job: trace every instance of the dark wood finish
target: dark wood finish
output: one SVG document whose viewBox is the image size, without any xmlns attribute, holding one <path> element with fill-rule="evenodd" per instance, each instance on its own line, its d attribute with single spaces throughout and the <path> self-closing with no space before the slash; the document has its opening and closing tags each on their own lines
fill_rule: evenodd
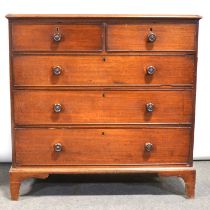
<svg viewBox="0 0 210 210">
<path fill-rule="evenodd" d="M 199 16 L 185 15 L 82 15 L 8 15 L 9 22 L 10 50 L 11 94 L 13 149 L 13 163 L 10 172 L 10 182 L 11 198 L 17 201 L 21 182 L 28 178 L 47 178 L 49 174 L 116 173 L 153 173 L 163 176 L 177 176 L 182 178 L 185 182 L 186 195 L 190 198 L 194 197 L 195 181 L 195 171 L 192 167 L 195 109 L 198 25 Z M 156 40 L 148 39 L 148 34 L 152 35 Z"/>
<path fill-rule="evenodd" d="M 167 50 L 165 51 L 182 50 L 195 50 L 196 28 L 196 24 L 165 24 L 167 23 L 159 24 L 152 23 L 150 24 L 131 25 L 126 24 L 122 24 L 108 25 L 107 28 L 107 47 L 108 51 L 142 51 L 146 50 L 151 51 L 162 51 Z M 147 35 L 152 30 L 157 36 L 156 42 L 149 43 L 147 40 Z"/>
<path fill-rule="evenodd" d="M 12 49 L 15 51 L 22 51 L 26 50 L 37 51 L 92 51 L 98 51 L 102 50 L 102 25 L 80 25 L 82 24 L 70 25 L 55 24 L 47 25 L 32 25 L 18 24 L 14 24 L 12 27 L 13 40 L 12 43 Z M 62 36 L 61 41 L 57 42 L 53 41 L 53 36 L 58 30 Z"/>
<path fill-rule="evenodd" d="M 162 90 L 152 91 L 147 90 L 143 91 L 53 91 L 19 90 L 14 92 L 14 120 L 17 125 L 36 124 L 72 124 L 79 123 L 141 123 L 145 122 L 160 123 L 190 123 L 192 119 L 192 90 L 166 91 Z M 150 102 L 154 104 L 154 111 L 149 113 L 146 109 L 146 105 Z M 53 104 L 61 104 L 62 108 L 61 112 L 56 113 L 53 108 Z"/>
<path fill-rule="evenodd" d="M 133 85 L 138 86 L 142 84 L 145 85 L 161 85 L 168 85 L 175 84 L 180 85 L 193 84 L 194 80 L 193 76 L 194 74 L 194 56 L 189 55 L 185 56 L 180 55 L 176 56 L 159 56 L 157 55 L 151 56 L 86 56 L 14 56 L 13 61 L 14 86 L 65 86 L 80 86 L 82 85 L 87 86 L 92 85 L 103 86 L 120 86 Z M 61 75 L 54 75 L 52 72 L 52 68 L 52 67 L 61 66 Z M 152 75 L 147 74 L 146 70 L 148 66 L 153 66 L 156 68 L 156 72 Z"/>
<path fill-rule="evenodd" d="M 17 154 L 16 152 L 16 161 L 17 165 L 79 165 L 87 164 L 92 165 L 102 165 L 107 164 L 111 165 L 122 164 L 120 165 L 127 164 L 150 165 L 154 163 L 162 165 L 179 163 L 186 164 L 188 161 L 189 154 L 191 129 L 187 128 L 168 129 L 168 128 L 145 128 L 141 129 L 16 129 L 15 133 Z M 59 153 L 54 151 L 54 145 L 59 142 L 62 146 L 62 149 Z M 145 151 L 145 144 L 149 142 L 153 145 L 151 152 Z M 30 141 L 28 138 L 30 135 Z"/>
</svg>

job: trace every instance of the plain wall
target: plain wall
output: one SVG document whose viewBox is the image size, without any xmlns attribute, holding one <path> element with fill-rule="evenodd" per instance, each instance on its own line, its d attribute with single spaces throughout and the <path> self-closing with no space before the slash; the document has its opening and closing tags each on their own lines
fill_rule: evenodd
<svg viewBox="0 0 210 210">
<path fill-rule="evenodd" d="M 199 41 L 199 45 L 197 83 L 197 93 L 196 116 L 195 133 L 194 156 L 195 159 L 203 159 L 210 158 L 210 131 L 208 123 L 208 120 L 210 116 L 210 96 L 209 92 L 210 86 L 210 46 L 209 42 L 210 28 L 210 13 L 208 9 L 207 0 L 203 1 L 195 0 L 124 0 L 56 0 L 0 0 L 0 161 L 5 162 L 11 161 L 11 142 L 10 109 L 9 73 L 8 36 L 8 25 L 5 15 L 9 13 L 32 14 L 63 14 L 69 14 L 73 13 L 78 14 L 198 14 L 203 16 L 203 18 L 200 22 Z"/>
</svg>

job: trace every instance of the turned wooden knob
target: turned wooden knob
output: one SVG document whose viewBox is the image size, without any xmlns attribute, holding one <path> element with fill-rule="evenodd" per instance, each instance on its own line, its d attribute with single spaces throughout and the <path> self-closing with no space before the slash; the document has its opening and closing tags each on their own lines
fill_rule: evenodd
<svg viewBox="0 0 210 210">
<path fill-rule="evenodd" d="M 153 75 L 155 73 L 156 69 L 154 66 L 148 66 L 146 69 L 147 74 L 149 75 Z"/>
<path fill-rule="evenodd" d="M 59 113 L 62 111 L 62 105 L 60 104 L 54 104 L 53 107 L 54 112 Z"/>
<path fill-rule="evenodd" d="M 149 142 L 147 143 L 145 143 L 144 147 L 146 152 L 151 152 L 153 148 L 153 144 Z"/>
<path fill-rule="evenodd" d="M 61 74 L 62 70 L 63 69 L 59 66 L 54 66 L 56 67 L 52 67 L 52 71 L 53 75 L 58 76 Z"/>
<path fill-rule="evenodd" d="M 56 42 L 60 42 L 62 38 L 62 35 L 58 32 L 56 32 L 53 36 L 53 40 Z"/>
<path fill-rule="evenodd" d="M 155 42 L 157 38 L 156 34 L 151 31 L 150 31 L 147 36 L 147 41 L 151 43 Z"/>
<path fill-rule="evenodd" d="M 149 112 L 153 112 L 154 110 L 154 104 L 150 102 L 151 103 L 147 103 L 146 106 L 146 111 Z"/>
<path fill-rule="evenodd" d="M 57 152 L 61 152 L 62 151 L 62 147 L 61 143 L 56 143 L 54 146 L 54 151 Z"/>
</svg>

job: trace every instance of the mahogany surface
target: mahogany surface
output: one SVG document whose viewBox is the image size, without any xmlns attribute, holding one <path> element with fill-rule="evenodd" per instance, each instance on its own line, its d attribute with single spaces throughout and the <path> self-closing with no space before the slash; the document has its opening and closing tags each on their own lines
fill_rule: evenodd
<svg viewBox="0 0 210 210">
<path fill-rule="evenodd" d="M 176 91 L 172 90 L 168 91 L 164 90 L 125 91 L 66 91 L 26 90 L 14 90 L 14 120 L 17 125 L 38 124 L 72 124 L 79 123 L 142 123 L 146 122 L 163 123 L 190 123 L 192 120 L 192 90 L 180 90 Z M 61 104 L 63 110 L 59 113 L 54 112 L 53 107 L 54 104 Z M 146 109 L 146 104 L 150 103 L 150 102 L 154 104 L 154 111 L 149 113 Z"/>
<path fill-rule="evenodd" d="M 12 27 L 13 40 L 12 41 L 13 50 L 18 51 L 27 51 L 25 50 L 34 51 L 63 51 L 67 50 L 72 51 L 97 51 L 102 49 L 102 26 L 98 25 L 80 25 L 76 24 L 72 25 L 63 25 L 59 24 L 53 25 L 21 25 L 17 24 Z M 62 37 L 59 43 L 52 41 L 53 37 L 53 34 L 57 32 L 57 30 L 61 33 Z"/>
<path fill-rule="evenodd" d="M 181 177 L 185 183 L 185 190 L 187 197 L 192 198 L 195 193 L 195 170 L 193 166 L 193 153 L 196 83 L 198 32 L 198 25 L 200 16 L 192 15 L 69 15 L 31 15 L 11 14 L 6 16 L 9 20 L 10 56 L 10 71 L 13 161 L 10 173 L 11 200 L 18 200 L 21 182 L 28 178 L 47 178 L 49 174 L 76 174 L 91 173 L 95 174 L 108 173 L 153 173 L 162 176 L 174 176 Z M 148 72 L 148 67 L 152 67 L 153 72 Z M 152 108 L 152 112 L 148 107 L 148 103 Z"/>
<path fill-rule="evenodd" d="M 69 55 L 56 55 L 58 56 L 40 55 L 36 56 L 32 55 L 23 56 L 17 55 L 13 57 L 13 63 L 14 85 L 17 86 L 89 86 L 124 86 L 167 85 L 189 85 L 194 83 L 194 55 L 188 55 L 185 56 L 181 55 L 157 55 L 149 56 L 143 55 L 139 56 L 117 55 L 96 56 L 90 55 L 77 56 Z M 145 72 L 148 66 L 153 66 L 157 69 L 154 75 L 149 75 Z M 60 65 L 62 71 L 59 76 L 53 75 L 52 68 Z"/>
<path fill-rule="evenodd" d="M 86 164 L 93 165 L 112 165 L 125 164 L 150 165 L 154 163 L 162 165 L 167 164 L 185 164 L 188 162 L 190 146 L 189 137 L 190 139 L 191 128 L 162 128 L 118 129 L 69 129 L 42 129 L 15 129 L 16 147 L 16 164 L 21 166 L 24 165 L 82 165 Z M 53 147 L 57 143 L 61 143 L 62 147 L 62 151 L 58 153 L 55 153 Z M 152 152 L 145 151 L 145 143 L 150 142 L 153 144 Z M 30 141 L 28 138 L 30 135 Z"/>
<path fill-rule="evenodd" d="M 116 24 L 107 26 L 107 47 L 108 51 L 142 51 L 146 50 L 151 51 L 156 51 L 158 50 L 163 51 L 186 50 L 194 50 L 196 47 L 195 43 L 196 35 L 196 24 L 179 24 L 173 23 L 175 24 L 161 23 L 163 24 L 157 23 L 151 23 L 149 24 L 140 24 L 136 25 L 132 24 L 128 25 L 129 24 Z M 153 31 L 157 36 L 157 40 L 153 43 L 149 43 L 145 40 L 145 36 L 149 31 Z"/>
</svg>

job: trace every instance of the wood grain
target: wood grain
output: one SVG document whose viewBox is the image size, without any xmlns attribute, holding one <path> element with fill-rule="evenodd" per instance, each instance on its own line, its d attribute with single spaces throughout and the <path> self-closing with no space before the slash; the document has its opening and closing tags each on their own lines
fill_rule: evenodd
<svg viewBox="0 0 210 210">
<path fill-rule="evenodd" d="M 170 24 L 153 23 L 149 24 L 141 24 L 137 25 L 133 24 L 115 24 L 111 25 L 111 24 L 107 26 L 107 47 L 108 51 L 137 51 L 146 50 L 150 51 L 179 50 L 195 50 L 196 28 L 196 24 Z M 151 29 L 156 35 L 158 39 L 153 43 L 149 43 L 147 40 L 147 36 Z"/>
<path fill-rule="evenodd" d="M 183 179 L 185 183 L 185 193 L 187 198 L 194 198 L 195 190 L 195 186 L 196 172 L 194 168 L 190 167 L 165 167 L 155 166 L 151 167 L 151 166 L 147 167 L 129 166 L 66 166 L 68 167 L 54 166 L 53 167 L 47 166 L 41 167 L 39 166 L 34 167 L 16 167 L 18 168 L 11 167 L 10 172 L 10 184 L 11 200 L 18 200 L 19 196 L 19 191 L 21 182 L 31 177 L 44 179 L 48 177 L 49 174 L 109 174 L 111 173 L 116 175 L 119 174 L 129 174 L 127 173 L 136 174 L 146 173 L 151 174 L 157 174 L 160 176 L 175 176 L 179 177 Z"/>
<path fill-rule="evenodd" d="M 45 172 L 43 173 L 37 170 L 36 172 L 27 171 L 27 170 L 23 172 L 24 173 L 18 171 L 14 168 L 11 168 L 9 172 L 10 178 L 10 187 L 11 199 L 14 200 L 18 200 L 19 196 L 19 192 L 21 184 L 21 182 L 25 180 L 26 179 L 30 178 L 45 179 L 47 178 L 49 174 Z"/>
<path fill-rule="evenodd" d="M 101 85 L 110 86 L 115 86 L 134 85 L 138 86 L 142 84 L 145 85 L 168 85 L 175 84 L 180 85 L 193 84 L 194 80 L 194 56 L 157 56 L 104 56 L 62 56 L 64 55 L 56 56 L 46 56 L 36 55 L 20 56 L 18 55 L 13 57 L 13 65 L 14 85 L 17 86 L 74 86 L 90 85 L 103 86 Z M 53 75 L 52 68 L 57 66 L 59 66 L 63 69 L 61 75 L 57 76 Z M 145 72 L 148 66 L 153 66 L 157 69 L 154 75 L 149 75 Z"/>
<path fill-rule="evenodd" d="M 16 125 L 37 124 L 60 124 L 83 123 L 138 123 L 142 122 L 161 123 L 190 123 L 192 119 L 192 90 L 168 91 L 107 91 L 53 91 L 19 90 L 14 92 L 14 117 Z M 63 110 L 59 113 L 55 113 L 53 110 L 53 104 L 61 104 Z M 154 110 L 152 113 L 146 111 L 146 104 L 150 102 L 154 104 Z"/>
<path fill-rule="evenodd" d="M 198 22 L 201 16 L 191 15 L 67 15 L 40 15 L 15 14 L 6 16 L 9 20 L 10 56 L 10 75 L 12 122 L 13 163 L 10 172 L 10 188 L 12 201 L 18 199 L 21 182 L 28 178 L 47 178 L 49 174 L 65 174 L 154 173 L 163 176 L 179 176 L 185 181 L 185 192 L 188 197 L 194 197 L 195 187 L 195 171 L 192 167 L 193 153 L 193 139 L 195 112 L 196 79 L 198 32 Z M 51 68 L 55 65 L 62 66 L 62 72 L 60 76 L 53 76 Z M 152 76 L 146 75 L 146 69 L 148 65 L 156 66 L 156 73 Z M 157 38 L 153 44 L 147 42 L 148 31 L 155 33 Z M 150 102 L 154 104 L 154 109 L 153 113 L 147 113 L 145 105 Z M 52 106 L 58 103 L 62 105 L 62 113 L 55 113 Z M 60 42 L 53 41 L 53 34 L 58 30 L 62 37 Z M 62 151 L 54 153 L 54 143 L 62 143 Z M 153 144 L 153 151 L 145 152 L 145 145 L 148 141 Z"/>
<path fill-rule="evenodd" d="M 47 25 L 38 25 L 14 24 L 12 27 L 12 35 L 13 33 L 12 42 L 12 49 L 16 51 L 22 51 L 26 50 L 35 51 L 91 51 L 98 51 L 102 50 L 102 25 L 84 25 L 80 24 L 68 25 L 57 24 Z M 59 29 L 59 33 L 63 36 L 60 42 L 53 41 L 53 36 L 57 31 L 57 27 Z"/>
<path fill-rule="evenodd" d="M 77 165 L 88 164 L 93 165 L 110 164 L 134 164 L 145 165 L 157 163 L 162 165 L 163 164 L 187 163 L 188 161 L 191 129 L 187 128 L 168 129 L 160 128 L 142 129 L 15 129 L 16 147 L 17 151 L 16 156 L 17 165 Z M 62 146 L 62 152 L 55 152 L 53 147 L 55 143 L 60 143 Z M 153 148 L 151 152 L 145 151 L 145 143 L 149 142 L 153 144 Z M 28 138 L 30 135 L 30 141 Z"/>
</svg>

